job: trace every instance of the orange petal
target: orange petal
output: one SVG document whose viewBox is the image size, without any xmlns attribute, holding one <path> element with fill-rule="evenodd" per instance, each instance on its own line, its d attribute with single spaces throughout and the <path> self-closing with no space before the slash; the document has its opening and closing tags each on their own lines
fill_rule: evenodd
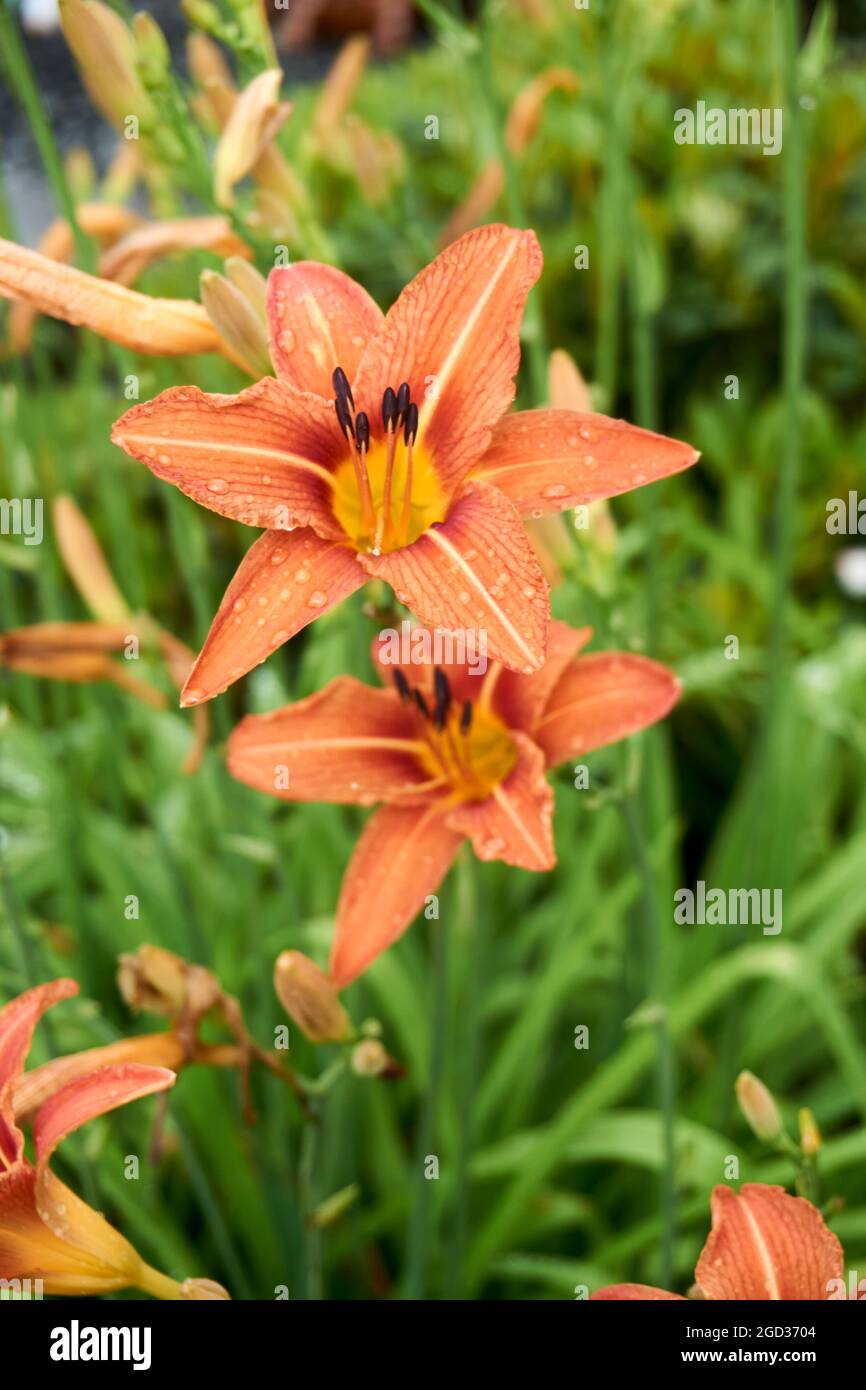
<svg viewBox="0 0 866 1390">
<path fill-rule="evenodd" d="M 445 825 L 440 803 L 423 806 L 383 806 L 373 814 L 361 835 L 343 881 L 337 913 L 336 930 L 330 960 L 330 974 L 340 989 L 350 983 L 405 931 L 430 894 L 434 893 L 451 865 L 463 838 Z"/>
<path fill-rule="evenodd" d="M 568 667 L 555 687 L 544 711 L 532 730 L 532 737 L 544 751 L 549 765 L 586 753 L 626 737 L 662 719 L 675 704 L 681 688 L 674 674 L 661 664 L 631 653 L 614 652 L 592 654 L 579 658 Z"/>
<path fill-rule="evenodd" d="M 479 644 L 483 634 L 488 658 L 527 674 L 543 664 L 549 618 L 549 600 L 546 582 L 531 544 L 514 508 L 495 488 L 473 482 L 453 504 L 444 523 L 432 526 L 411 546 L 376 557 L 370 553 L 358 554 L 359 563 L 373 576 L 388 581 L 399 598 L 428 626 L 472 633 Z"/>
<path fill-rule="evenodd" d="M 277 376 L 300 390 L 314 392 L 328 399 L 333 398 L 332 373 L 340 365 L 350 379 L 356 372 L 363 348 L 384 323 L 382 312 L 365 290 L 347 275 L 334 267 L 310 261 L 301 262 L 272 270 L 268 278 L 267 311 L 271 356 Z"/>
<path fill-rule="evenodd" d="M 530 675 L 522 675 L 503 669 L 491 677 L 490 699 L 494 709 L 511 729 L 531 731 L 545 707 L 552 692 L 568 666 L 593 635 L 590 627 L 576 629 L 556 620 L 551 620 L 544 664 L 540 670 Z"/>
<path fill-rule="evenodd" d="M 175 1073 L 165 1068 L 129 1063 L 104 1067 L 73 1080 L 59 1090 L 44 1103 L 37 1114 L 33 1127 L 34 1146 L 38 1172 L 47 1165 L 56 1147 L 66 1136 L 97 1116 L 107 1113 L 134 1100 L 166 1089 L 175 1083 Z"/>
<path fill-rule="evenodd" d="M 681 1295 L 671 1293 L 662 1289 L 637 1283 L 624 1283 L 603 1288 L 591 1295 L 590 1301 L 658 1301 L 666 1300 L 685 1301 Z"/>
<path fill-rule="evenodd" d="M 154 298 L 57 262 L 0 238 L 0 297 L 22 300 L 39 311 L 73 324 L 88 327 L 103 337 L 135 351 L 160 355 L 175 355 L 222 351 L 219 337 L 201 306 L 191 301 Z"/>
<path fill-rule="evenodd" d="M 371 423 L 379 421 L 383 389 L 408 381 L 413 400 L 419 403 L 419 440 L 431 451 L 444 488 L 453 490 L 489 446 L 491 428 L 514 400 L 514 382 L 520 358 L 518 332 L 526 296 L 541 272 L 542 256 L 535 234 L 494 223 L 471 232 L 451 244 L 407 286 L 389 312 L 383 326 L 364 351 L 353 386 L 356 402 L 368 413 Z"/>
<path fill-rule="evenodd" d="M 560 511 L 604 498 L 612 497 L 678 472 L 694 464 L 700 455 L 688 444 L 598 414 L 561 410 L 537 410 L 513 414 L 496 425 L 490 447 L 472 474 L 500 488 L 524 514 Z"/>
<path fill-rule="evenodd" d="M 478 857 L 484 861 L 496 860 L 534 871 L 552 870 L 556 862 L 552 831 L 554 793 L 544 776 L 544 754 L 526 735 L 512 731 L 511 736 L 518 749 L 518 759 L 505 780 L 494 787 L 490 796 L 483 802 L 463 802 L 447 816 L 447 826 L 468 836 Z"/>
<path fill-rule="evenodd" d="M 827 1300 L 830 1281 L 843 1278 L 843 1252 L 837 1237 L 827 1228 L 819 1211 L 804 1198 L 791 1196 L 781 1187 L 761 1184 L 743 1184 L 738 1194 L 726 1186 L 715 1186 L 711 1199 L 712 1228 L 697 1265 L 696 1279 L 706 1298 L 716 1300 Z"/>
<path fill-rule="evenodd" d="M 332 514 L 330 498 L 333 481 L 330 467 L 341 455 L 341 442 L 332 406 L 269 377 L 235 395 L 206 394 L 196 387 L 174 387 L 126 412 L 113 426 L 112 441 L 155 473 L 209 509 L 250 525 L 280 529 L 314 524 L 321 533 L 335 537 L 344 534 Z"/>
<path fill-rule="evenodd" d="M 13 1111 L 13 1093 L 23 1069 L 30 1047 L 33 1033 L 40 1018 L 52 1005 L 78 993 L 78 983 L 66 977 L 55 981 L 30 989 L 8 1003 L 0 1012 L 0 1158 L 8 1167 L 19 1160 L 23 1151 L 23 1137 L 15 1125 Z"/>
<path fill-rule="evenodd" d="M 321 801 L 368 805 L 409 791 L 431 779 L 416 755 L 423 749 L 406 709 L 394 691 L 373 689 L 349 676 L 341 676 L 308 698 L 268 714 L 247 716 L 234 730 L 228 741 L 228 768 L 235 777 L 257 789 L 293 801 Z"/>
<path fill-rule="evenodd" d="M 269 656 L 278 647 L 329 608 L 362 586 L 366 579 L 353 551 L 340 544 L 320 539 L 312 530 L 302 529 L 290 532 L 267 531 L 250 549 L 228 587 L 204 645 L 189 676 L 181 696 L 181 705 L 189 706 L 214 697 Z"/>
</svg>

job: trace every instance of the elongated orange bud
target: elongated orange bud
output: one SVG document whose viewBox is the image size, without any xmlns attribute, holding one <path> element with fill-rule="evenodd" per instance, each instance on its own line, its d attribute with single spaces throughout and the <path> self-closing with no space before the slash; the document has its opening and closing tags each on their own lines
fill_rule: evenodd
<svg viewBox="0 0 866 1390">
<path fill-rule="evenodd" d="M 551 352 L 548 364 L 548 394 L 549 404 L 554 408 L 587 412 L 593 410 L 589 388 L 579 369 L 570 354 L 561 349 L 556 349 Z"/>
<path fill-rule="evenodd" d="M 369 58 L 370 38 L 357 34 L 345 42 L 324 81 L 312 117 L 312 128 L 314 141 L 320 151 L 325 152 L 331 148 L 345 115 L 351 104 Z"/>
<path fill-rule="evenodd" d="M 576 75 L 567 68 L 555 67 L 540 73 L 521 89 L 513 102 L 507 119 L 505 137 L 507 147 L 512 154 L 520 155 L 524 151 L 538 129 L 545 101 L 552 92 L 557 90 L 575 92 L 579 85 Z"/>
<path fill-rule="evenodd" d="M 278 100 L 283 73 L 280 68 L 266 70 L 252 80 L 236 100 L 226 123 L 214 156 L 214 190 L 217 204 L 227 207 L 232 202 L 234 186 L 251 171 L 292 110 L 292 103 Z"/>
<path fill-rule="evenodd" d="M 88 522 L 72 498 L 61 493 L 55 499 L 53 505 L 53 520 L 59 549 L 65 568 L 94 617 L 104 624 L 119 625 L 129 618 L 128 607 L 114 580 L 104 555 Z"/>
<path fill-rule="evenodd" d="M 132 34 L 118 14 L 100 0 L 61 0 L 60 11 L 64 35 L 75 59 L 83 83 L 93 104 L 118 130 L 122 130 L 127 116 L 134 115 L 142 119 L 152 117 L 152 106 L 143 89 L 136 70 L 136 50 Z"/>
<path fill-rule="evenodd" d="M 88 327 L 105 338 L 135 351 L 165 356 L 222 351 L 219 337 L 201 306 L 191 301 L 154 298 L 57 262 L 12 242 L 0 239 L 0 296 L 24 301 L 42 312 L 75 325 Z"/>
<path fill-rule="evenodd" d="M 449 218 L 440 234 L 439 247 L 443 248 L 483 221 L 499 199 L 505 185 L 505 172 L 500 159 L 491 158 L 482 168 L 468 193 Z"/>
<path fill-rule="evenodd" d="M 221 215 L 212 216 L 162 220 L 138 227 L 131 231 L 104 253 L 100 260 L 99 269 L 103 276 L 125 285 L 133 283 L 152 261 L 173 253 L 188 250 L 208 250 L 219 256 L 250 257 L 252 253 L 244 241 L 233 231 L 229 219 Z"/>
<path fill-rule="evenodd" d="M 338 991 L 327 975 L 310 959 L 298 951 L 285 951 L 276 959 L 274 979 L 275 990 L 286 1013 L 313 1042 L 336 1042 L 345 1039 L 350 1031 L 350 1021 L 338 997 Z"/>
</svg>

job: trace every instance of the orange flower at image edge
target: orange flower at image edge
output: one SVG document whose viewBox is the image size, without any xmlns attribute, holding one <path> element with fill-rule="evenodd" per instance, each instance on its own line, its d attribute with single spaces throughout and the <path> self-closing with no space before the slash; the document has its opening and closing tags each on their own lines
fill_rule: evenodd
<svg viewBox="0 0 866 1390">
<path fill-rule="evenodd" d="M 469 233 L 446 249 L 407 286 L 386 317 L 361 286 L 333 267 L 306 261 L 270 272 L 267 309 L 271 355 L 278 379 L 267 377 L 235 396 L 206 394 L 194 387 L 173 388 L 129 410 L 114 426 L 114 442 L 195 500 L 221 514 L 264 530 L 231 582 L 181 698 L 187 706 L 214 697 L 324 611 L 375 577 L 384 580 L 423 623 L 456 631 L 486 630 L 490 657 L 516 671 L 531 673 L 544 662 L 549 616 L 548 589 L 520 515 L 559 511 L 618 494 L 684 469 L 698 458 L 690 446 L 597 414 L 541 409 L 507 416 L 519 362 L 518 330 L 526 296 L 541 272 L 542 256 L 534 233 L 493 224 Z"/>
<path fill-rule="evenodd" d="M 383 649 L 373 651 L 388 688 L 377 690 L 344 675 L 304 700 L 268 714 L 246 716 L 227 743 L 229 769 L 240 781 L 288 800 L 361 804 L 386 803 L 370 819 L 359 841 L 341 888 L 331 962 L 331 977 L 342 988 L 400 936 L 448 870 L 464 837 L 469 838 L 478 857 L 537 871 L 550 870 L 556 863 L 552 832 L 553 794 L 544 769 L 629 735 L 663 718 L 674 704 L 680 690 L 674 674 L 656 662 L 629 653 L 597 653 L 575 658 L 592 633 L 553 621 L 544 668 L 531 676 L 518 675 L 494 662 L 478 675 L 467 665 L 385 665 Z"/>
<path fill-rule="evenodd" d="M 723 1185 L 714 1188 L 711 1201 L 712 1227 L 696 1267 L 695 1278 L 701 1294 L 706 1300 L 836 1300 L 845 1298 L 843 1250 L 836 1236 L 829 1230 L 817 1208 L 804 1198 L 789 1195 L 781 1186 L 744 1183 L 738 1193 Z M 605 1287 L 591 1296 L 595 1300 L 678 1300 L 683 1296 L 642 1284 L 623 1284 Z"/>
<path fill-rule="evenodd" d="M 181 1284 L 147 1265 L 123 1236 L 52 1173 L 48 1164 L 60 1141 L 86 1122 L 131 1101 L 166 1089 L 175 1082 L 174 1072 L 161 1067 L 132 1064 L 100 1067 L 63 1086 L 40 1106 L 33 1122 L 35 1166 L 24 1155 L 24 1136 L 15 1121 L 13 1098 L 39 1018 L 50 1006 L 77 993 L 78 987 L 73 980 L 61 979 L 25 992 L 0 1010 L 0 1280 L 41 1280 L 44 1293 L 74 1295 L 98 1294 L 127 1287 L 136 1287 L 164 1300 L 228 1298 L 222 1287 L 207 1280 L 190 1279 Z"/>
</svg>

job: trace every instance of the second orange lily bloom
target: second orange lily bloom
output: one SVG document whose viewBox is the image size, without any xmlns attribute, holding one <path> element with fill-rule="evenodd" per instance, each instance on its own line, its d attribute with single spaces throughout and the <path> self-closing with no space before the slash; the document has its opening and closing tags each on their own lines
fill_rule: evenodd
<svg viewBox="0 0 866 1390">
<path fill-rule="evenodd" d="M 408 285 L 385 317 L 362 287 L 333 267 L 306 261 L 272 271 L 268 283 L 268 324 L 275 379 L 267 377 L 235 396 L 205 394 L 193 386 L 173 388 L 129 410 L 113 428 L 114 442 L 157 474 L 218 514 L 264 529 L 231 582 L 181 697 L 187 706 L 214 697 L 324 611 L 374 578 L 382 579 L 424 624 L 455 630 L 485 630 L 490 656 L 515 672 L 532 673 L 544 663 L 549 619 L 549 592 L 520 516 L 563 510 L 624 492 L 689 467 L 698 456 L 689 445 L 595 414 L 545 409 L 508 415 L 519 361 L 519 326 L 526 296 L 541 272 L 542 257 L 535 233 L 492 224 L 469 233 L 448 247 Z"/>
<path fill-rule="evenodd" d="M 578 654 L 592 632 L 552 622 L 545 666 L 532 676 L 518 675 L 493 662 L 481 676 L 465 665 L 378 665 L 388 688 L 376 690 L 348 676 L 339 677 L 315 695 L 269 714 L 246 716 L 230 737 L 227 756 L 232 774 L 255 788 L 290 800 L 383 805 L 368 822 L 347 871 L 340 896 L 330 970 L 337 986 L 347 985 L 399 936 L 442 881 L 465 836 L 481 860 L 498 860 L 536 872 L 552 869 L 556 861 L 552 831 L 554 793 L 544 774 L 547 768 L 625 737 L 663 718 L 675 702 L 680 688 L 672 672 L 654 661 L 629 653 Z"/>
</svg>

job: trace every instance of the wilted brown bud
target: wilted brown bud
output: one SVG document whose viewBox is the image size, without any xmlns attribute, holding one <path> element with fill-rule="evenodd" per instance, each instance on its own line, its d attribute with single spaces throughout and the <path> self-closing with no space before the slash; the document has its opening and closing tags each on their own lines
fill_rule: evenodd
<svg viewBox="0 0 866 1390">
<path fill-rule="evenodd" d="M 736 1097 L 740 1108 L 748 1124 L 757 1137 L 767 1143 L 774 1143 L 782 1133 L 782 1119 L 774 1098 L 766 1086 L 749 1071 L 742 1071 L 735 1082 Z"/>
<path fill-rule="evenodd" d="M 337 989 L 331 980 L 314 962 L 298 951 L 283 951 L 275 963 L 274 984 L 277 995 L 287 1014 L 313 1042 L 336 1042 L 344 1040 L 349 1034 L 351 1025 L 347 1014 L 339 1000 Z"/>
<path fill-rule="evenodd" d="M 118 988 L 127 1005 L 135 1012 L 150 1012 L 169 1017 L 177 1017 L 185 1013 L 191 1018 L 201 1017 L 222 995 L 214 975 L 203 967 L 188 962 L 171 952 L 152 945 L 143 945 L 134 954 L 121 954 L 118 973 Z"/>
</svg>

